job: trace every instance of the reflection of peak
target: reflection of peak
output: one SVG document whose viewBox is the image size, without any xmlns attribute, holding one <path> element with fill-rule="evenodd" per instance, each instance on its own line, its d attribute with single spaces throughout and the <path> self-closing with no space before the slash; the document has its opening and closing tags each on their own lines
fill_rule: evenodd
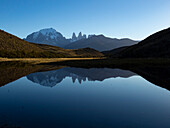
<svg viewBox="0 0 170 128">
<path fill-rule="evenodd" d="M 94 80 L 102 81 L 105 79 L 115 77 L 129 77 L 134 75 L 136 74 L 130 71 L 118 69 L 100 68 L 93 68 L 89 69 L 77 68 L 66 67 L 66 68 L 59 69 L 57 70 L 44 72 L 40 72 L 34 73 L 27 75 L 27 78 L 33 82 L 37 83 L 44 86 L 52 87 L 59 83 L 66 77 L 70 77 L 72 78 L 72 82 L 75 83 L 76 79 L 80 84 L 87 79 L 89 81 L 96 81 Z"/>
<path fill-rule="evenodd" d="M 79 77 L 78 76 L 78 80 L 80 84 L 82 83 L 82 79 Z"/>
<path fill-rule="evenodd" d="M 63 69 L 59 69 L 57 70 L 44 72 L 40 72 L 34 73 L 27 75 L 27 79 L 31 80 L 32 82 L 37 83 L 44 86 L 52 87 L 56 85 L 56 84 L 61 82 L 65 77 L 69 75 L 67 71 L 66 73 Z"/>
<path fill-rule="evenodd" d="M 76 79 L 76 77 L 72 77 L 72 82 L 75 83 Z"/>
</svg>

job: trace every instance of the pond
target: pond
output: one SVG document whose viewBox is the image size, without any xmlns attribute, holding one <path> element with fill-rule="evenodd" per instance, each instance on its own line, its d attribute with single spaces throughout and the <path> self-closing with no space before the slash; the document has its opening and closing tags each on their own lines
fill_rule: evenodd
<svg viewBox="0 0 170 128">
<path fill-rule="evenodd" d="M 170 128 L 170 95 L 169 90 L 156 85 L 156 84 L 150 82 L 141 76 L 129 70 L 124 70 L 116 68 L 115 69 L 107 68 L 93 68 L 87 69 L 81 68 L 66 67 L 55 70 L 31 73 L 5 85 L 0 88 L 0 125 L 8 125 L 12 127 L 31 128 L 79 128 L 119 128 Z"/>
</svg>

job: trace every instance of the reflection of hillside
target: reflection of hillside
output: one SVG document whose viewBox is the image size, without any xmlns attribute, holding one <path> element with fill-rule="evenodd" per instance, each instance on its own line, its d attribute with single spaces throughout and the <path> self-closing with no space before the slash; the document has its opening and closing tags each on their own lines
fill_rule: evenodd
<svg viewBox="0 0 170 128">
<path fill-rule="evenodd" d="M 84 68 L 85 67 L 84 63 L 86 63 L 84 60 L 83 63 L 76 62 L 74 64 L 78 65 L 79 68 L 71 68 L 67 67 L 63 68 L 63 66 L 49 65 L 30 65 L 19 62 L 6 62 L 0 63 L 0 86 L 2 86 L 13 81 L 18 79 L 24 76 L 28 75 L 27 78 L 32 81 L 36 83 L 38 83 L 45 86 L 50 86 L 50 87 L 54 86 L 58 83 L 59 83 L 66 77 L 71 77 L 74 83 L 77 79 L 78 80 L 80 84 L 82 81 L 89 80 L 93 81 L 98 80 L 96 81 L 101 81 L 108 78 L 115 77 L 124 77 L 124 78 L 135 75 L 135 73 L 141 76 L 154 84 L 167 89 L 170 90 L 170 66 L 167 64 L 161 63 L 163 62 L 156 64 L 147 64 L 143 63 L 137 64 L 131 63 L 133 64 L 127 63 L 113 64 L 109 66 L 105 64 L 109 64 L 107 63 L 103 63 L 102 67 L 110 67 L 108 68 L 93 68 L 99 66 L 95 65 L 91 62 L 90 65 L 87 65 L 88 67 L 93 66 L 90 69 L 81 68 L 82 64 Z M 74 67 L 73 63 L 69 64 L 65 62 L 65 65 Z M 116 68 L 121 68 L 119 69 L 114 69 Z M 120 69 L 124 69 L 125 70 L 120 70 Z"/>
<path fill-rule="evenodd" d="M 0 65 L 0 87 L 11 82 L 16 80 L 31 73 L 39 71 L 46 70 L 58 69 L 60 67 L 54 66 L 56 67 L 51 66 L 37 65 L 33 65 L 27 64 L 20 62 L 1 62 Z"/>
<path fill-rule="evenodd" d="M 76 78 L 79 82 L 80 84 L 83 81 L 89 80 L 90 81 L 96 81 L 94 80 L 103 81 L 105 79 L 115 77 L 129 77 L 135 75 L 135 73 L 129 71 L 118 69 L 100 68 L 82 69 L 84 68 L 74 68 L 66 67 L 64 68 L 52 71 L 42 72 L 33 73 L 28 75 L 27 76 L 28 79 L 34 82 L 44 86 L 48 86 L 50 87 L 54 86 L 58 83 L 59 83 L 66 77 L 71 77 L 73 82 L 73 84 L 76 80 Z"/>
<path fill-rule="evenodd" d="M 170 68 L 165 66 L 166 67 L 151 67 L 147 66 L 149 67 L 134 68 L 130 70 L 138 74 L 147 80 L 154 84 L 167 89 L 170 90 Z"/>
<path fill-rule="evenodd" d="M 24 63 L 6 62 L 2 62 L 4 63 L 0 63 L 0 86 L 2 86 L 17 79 L 19 79 L 19 78 L 24 76 L 37 70 L 37 67 L 36 66 L 32 67 L 33 66 L 22 64 Z"/>
</svg>

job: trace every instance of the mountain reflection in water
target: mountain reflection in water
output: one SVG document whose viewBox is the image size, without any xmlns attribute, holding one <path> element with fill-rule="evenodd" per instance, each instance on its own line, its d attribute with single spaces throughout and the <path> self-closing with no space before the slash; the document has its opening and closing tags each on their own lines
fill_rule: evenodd
<svg viewBox="0 0 170 128">
<path fill-rule="evenodd" d="M 137 75 L 136 74 L 130 71 L 126 70 L 117 69 L 103 68 L 96 68 L 86 69 L 80 68 L 64 67 L 66 68 L 58 69 L 58 70 L 42 72 L 32 73 L 28 75 L 27 74 L 27 79 L 31 80 L 32 82 L 37 83 L 44 86 L 52 87 L 56 85 L 61 82 L 64 78 L 69 77 L 73 78 L 72 79 L 73 84 L 76 80 L 77 79 L 80 84 L 84 81 L 88 80 L 89 81 L 102 81 L 108 78 L 124 77 L 125 78 L 135 75 Z"/>
<path fill-rule="evenodd" d="M 123 68 L 116 66 L 112 68 L 78 68 L 72 67 L 39 65 L 9 64 L 1 64 L 0 71 L 1 75 L 0 80 L 1 84 L 0 91 L 0 128 L 18 126 L 22 128 L 71 128 L 69 127 L 78 128 L 111 128 L 109 127 L 122 128 L 170 128 L 170 124 L 169 120 L 170 114 L 169 107 L 170 109 L 170 103 L 169 87 L 170 79 L 169 68 L 161 67 L 140 66 L 136 67 L 135 66 Z M 41 85 L 43 86 L 36 86 Z"/>
<path fill-rule="evenodd" d="M 19 62 L 1 62 L 0 65 L 0 87 L 5 85 L 20 78 L 27 75 L 27 79 L 31 80 L 32 82 L 37 83 L 44 86 L 52 87 L 61 82 L 64 78 L 69 77 L 71 76 L 73 84 L 76 80 L 78 80 L 80 84 L 82 81 L 93 81 L 97 80 L 98 81 L 102 81 L 105 79 L 115 77 L 122 77 L 126 78 L 134 75 L 138 75 L 142 77 L 148 81 L 156 85 L 167 89 L 170 90 L 170 66 L 168 65 L 159 65 L 155 66 L 154 64 L 150 65 L 145 64 L 140 66 L 140 65 L 133 66 L 127 65 L 129 66 L 123 65 L 123 66 L 118 64 L 118 65 L 109 66 L 109 69 L 106 64 L 106 66 L 104 66 L 108 68 L 96 68 L 92 67 L 87 69 L 88 68 L 75 67 L 71 65 L 67 65 L 70 67 L 59 65 L 29 65 Z"/>
</svg>

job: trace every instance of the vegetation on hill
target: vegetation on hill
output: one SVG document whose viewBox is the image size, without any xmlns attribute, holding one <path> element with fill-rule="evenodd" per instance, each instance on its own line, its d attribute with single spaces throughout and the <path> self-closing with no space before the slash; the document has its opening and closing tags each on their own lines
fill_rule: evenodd
<svg viewBox="0 0 170 128">
<path fill-rule="evenodd" d="M 71 57 L 96 57 L 103 56 L 103 54 L 93 49 L 87 48 L 74 50 L 64 49 L 59 47 L 47 45 L 30 43 L 19 38 L 4 31 L 0 30 L 0 57 L 19 58 L 52 58 Z"/>
</svg>

